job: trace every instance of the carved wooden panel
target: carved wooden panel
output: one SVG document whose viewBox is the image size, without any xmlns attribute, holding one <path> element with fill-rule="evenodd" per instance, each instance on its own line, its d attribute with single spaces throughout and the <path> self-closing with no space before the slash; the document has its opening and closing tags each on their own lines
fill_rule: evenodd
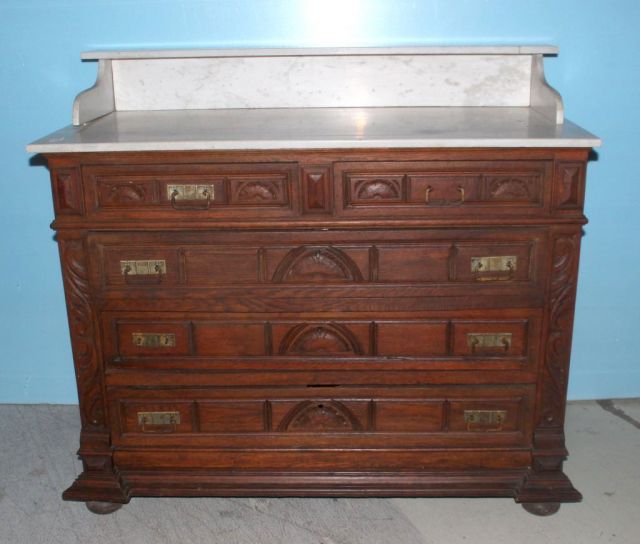
<svg viewBox="0 0 640 544">
<path fill-rule="evenodd" d="M 51 177 L 53 186 L 54 202 L 56 213 L 61 214 L 81 215 L 83 212 L 83 196 L 79 172 L 77 168 L 58 168 L 51 171 Z"/>
<path fill-rule="evenodd" d="M 314 355 L 319 356 L 328 355 L 337 356 L 362 355 L 364 350 L 357 337 L 344 325 L 336 323 L 313 324 L 302 323 L 292 328 L 280 342 L 279 353 L 283 355 Z"/>
<path fill-rule="evenodd" d="M 363 430 L 363 425 L 344 403 L 333 400 L 321 401 L 304 401 L 296 405 L 284 418 L 278 426 L 278 431 L 299 432 L 350 432 Z"/>
<path fill-rule="evenodd" d="M 274 206 L 281 206 L 288 203 L 287 181 L 284 176 L 265 176 L 258 178 L 247 178 L 229 177 L 230 191 L 230 204 L 237 205 Z"/>
<path fill-rule="evenodd" d="M 554 185 L 554 207 L 559 210 L 581 210 L 584 202 L 585 178 L 585 165 L 581 162 L 563 162 L 557 162 L 556 167 Z"/>
<path fill-rule="evenodd" d="M 133 181 L 124 179 L 122 180 L 112 181 L 108 179 L 104 181 L 98 181 L 98 196 L 100 205 L 105 207 L 138 206 L 155 202 L 156 198 L 155 184 L 153 180 L 145 180 Z"/>
<path fill-rule="evenodd" d="M 301 246 L 289 252 L 277 268 L 271 280 L 275 283 L 342 282 L 363 282 L 362 274 L 351 258 L 342 251 L 333 247 L 319 247 Z"/>
<path fill-rule="evenodd" d="M 96 345 L 95 319 L 91 296 L 84 239 L 60 237 L 58 241 L 62 264 L 72 349 L 78 385 L 81 420 L 84 429 L 94 430 L 103 429 L 106 425 L 106 406 L 103 396 L 101 363 Z"/>
<path fill-rule="evenodd" d="M 306 166 L 301 169 L 303 209 L 306 213 L 326 213 L 331 211 L 333 191 L 332 190 L 331 169 L 326 166 Z"/>
<path fill-rule="evenodd" d="M 559 233 L 554 236 L 552 250 L 552 267 L 548 301 L 549 307 L 548 328 L 541 387 L 542 401 L 538 424 L 542 427 L 559 427 L 563 426 L 571 346 L 580 239 L 580 233 Z"/>
<path fill-rule="evenodd" d="M 539 175 L 525 175 L 504 174 L 500 175 L 495 175 L 485 176 L 485 182 L 487 190 L 487 199 L 492 200 L 538 202 L 540 198 L 541 187 Z"/>
<path fill-rule="evenodd" d="M 405 175 L 372 176 L 356 175 L 353 176 L 347 176 L 346 181 L 349 195 L 348 202 L 352 204 L 384 203 L 403 202 L 403 187 Z"/>
</svg>

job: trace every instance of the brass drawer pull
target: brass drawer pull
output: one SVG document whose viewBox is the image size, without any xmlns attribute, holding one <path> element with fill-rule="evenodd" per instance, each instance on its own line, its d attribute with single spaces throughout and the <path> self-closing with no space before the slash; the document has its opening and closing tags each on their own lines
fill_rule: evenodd
<svg viewBox="0 0 640 544">
<path fill-rule="evenodd" d="M 472 353 L 475 354 L 478 349 L 488 349 L 492 350 L 499 349 L 503 349 L 505 353 L 509 351 L 512 341 L 512 333 L 468 333 L 467 340 Z"/>
<path fill-rule="evenodd" d="M 135 346 L 140 347 L 159 348 L 172 347 L 176 347 L 176 338 L 174 333 L 152 333 L 134 332 L 132 335 L 132 341 Z"/>
<path fill-rule="evenodd" d="M 120 269 L 126 283 L 160 283 L 164 275 L 166 275 L 166 260 L 122 260 L 120 263 Z"/>
<path fill-rule="evenodd" d="M 137 417 L 138 425 L 140 426 L 143 433 L 172 433 L 176 431 L 181 420 L 179 411 L 168 411 L 166 412 L 138 412 Z"/>
<path fill-rule="evenodd" d="M 471 257 L 471 271 L 474 275 L 474 279 L 479 281 L 500 280 L 511 280 L 517 267 L 517 256 L 484 256 L 482 257 Z"/>
<path fill-rule="evenodd" d="M 430 194 L 433 189 L 433 187 L 431 186 L 427 186 L 425 189 L 425 204 L 429 204 L 430 198 Z"/>
<path fill-rule="evenodd" d="M 209 209 L 211 201 L 215 193 L 213 185 L 167 185 L 167 193 L 170 199 L 173 208 L 179 210 L 205 210 Z M 203 200 L 204 202 L 200 205 L 178 204 L 178 199 L 189 201 L 198 201 Z"/>
<path fill-rule="evenodd" d="M 458 186 L 457 189 L 459 191 L 460 195 L 460 203 L 464 203 L 465 201 L 465 190 L 462 186 Z"/>
<path fill-rule="evenodd" d="M 467 426 L 467 431 L 501 431 L 503 424 L 506 419 L 507 414 L 507 410 L 464 410 L 464 420 Z"/>
</svg>

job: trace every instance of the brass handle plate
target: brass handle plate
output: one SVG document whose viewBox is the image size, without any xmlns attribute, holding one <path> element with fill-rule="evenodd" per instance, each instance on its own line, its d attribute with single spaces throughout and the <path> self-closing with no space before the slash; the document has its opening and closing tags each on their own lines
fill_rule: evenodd
<svg viewBox="0 0 640 544">
<path fill-rule="evenodd" d="M 131 276 L 145 276 L 166 274 L 166 260 L 120 260 L 120 267 L 122 275 L 126 277 Z"/>
<path fill-rule="evenodd" d="M 517 256 L 483 256 L 481 257 L 471 257 L 471 271 L 478 280 L 498 280 L 511 279 L 517 267 Z"/>
<path fill-rule="evenodd" d="M 169 347 L 175 347 L 176 343 L 175 333 L 152 333 L 134 332 L 132 335 L 132 341 L 135 346 L 140 347 L 160 348 Z"/>
<path fill-rule="evenodd" d="M 185 184 L 173 184 L 171 185 L 167 185 L 166 189 L 167 199 L 172 200 L 186 200 L 190 201 L 199 200 L 209 200 L 214 198 L 215 191 L 213 185 Z"/>
<path fill-rule="evenodd" d="M 467 431 L 498 431 L 502 430 L 502 426 L 507 416 L 507 410 L 464 410 L 464 420 L 467 426 Z"/>
<path fill-rule="evenodd" d="M 484 350 L 495 350 L 497 349 L 506 352 L 510 349 L 512 341 L 512 333 L 467 333 L 467 341 L 472 353 Z"/>
<path fill-rule="evenodd" d="M 214 197 L 214 185 L 167 185 L 167 194 L 173 208 L 177 210 L 208 210 L 211 202 Z M 205 201 L 197 205 L 179 204 L 179 201 Z"/>
<path fill-rule="evenodd" d="M 165 412 L 137 412 L 137 421 L 143 433 L 164 433 L 175 432 L 175 431 L 181 420 L 179 411 L 167 411 Z"/>
</svg>

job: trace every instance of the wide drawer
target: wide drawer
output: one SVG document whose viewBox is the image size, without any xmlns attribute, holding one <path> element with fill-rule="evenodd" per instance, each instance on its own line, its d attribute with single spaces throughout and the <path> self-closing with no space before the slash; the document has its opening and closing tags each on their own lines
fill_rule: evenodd
<svg viewBox="0 0 640 544">
<path fill-rule="evenodd" d="M 271 232 L 249 233 L 219 232 L 182 233 L 168 232 L 160 234 L 144 233 L 98 234 L 90 236 L 93 265 L 93 280 L 98 289 L 160 289 L 165 293 L 172 289 L 195 289 L 236 286 L 268 287 L 280 290 L 302 286 L 318 287 L 327 286 L 386 286 L 404 284 L 458 287 L 474 285 L 472 294 L 495 294 L 496 290 L 523 289 L 537 290 L 542 284 L 546 236 L 544 229 L 447 229 L 392 231 Z M 314 296 L 311 288 L 306 296 Z"/>
<path fill-rule="evenodd" d="M 87 165 L 82 168 L 85 187 L 86 208 L 89 215 L 122 220 L 145 217 L 149 219 L 168 218 L 188 218 L 192 219 L 233 217 L 238 218 L 267 218 L 290 217 L 298 211 L 297 163 L 250 163 L 246 164 L 215 164 Z"/>
<path fill-rule="evenodd" d="M 481 312 L 434 312 L 424 315 L 391 316 L 375 315 L 348 318 L 341 316 L 292 316 L 272 315 L 247 317 L 197 313 L 186 315 L 168 312 L 150 314 L 143 312 L 104 312 L 102 317 L 104 355 L 108 364 L 121 368 L 134 367 L 163 369 L 302 370 L 315 369 L 350 370 L 415 368 L 461 370 L 465 369 L 506 370 L 532 370 L 538 357 L 541 325 L 541 310 L 489 310 Z"/>
<path fill-rule="evenodd" d="M 508 386 L 378 387 L 299 388 L 289 387 L 280 388 L 150 389 L 121 388 L 108 390 L 110 408 L 114 431 L 114 446 L 129 445 L 204 446 L 213 444 L 219 447 L 286 448 L 308 447 L 341 448 L 445 447 L 450 446 L 463 447 L 525 445 L 530 443 L 534 386 Z"/>
<path fill-rule="evenodd" d="M 542 214 L 548 210 L 550 197 L 552 161 L 498 160 L 494 161 L 436 161 L 352 162 L 336 163 L 335 168 L 337 213 L 346 216 L 426 217 L 475 215 L 481 217 L 498 212 L 506 217 L 524 214 Z"/>
</svg>

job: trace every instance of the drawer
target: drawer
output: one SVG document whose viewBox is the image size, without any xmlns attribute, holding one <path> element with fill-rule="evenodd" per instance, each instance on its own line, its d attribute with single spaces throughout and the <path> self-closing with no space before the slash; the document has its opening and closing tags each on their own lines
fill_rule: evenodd
<svg viewBox="0 0 640 544">
<path fill-rule="evenodd" d="M 369 319 L 284 318 L 280 316 L 265 316 L 260 319 L 231 318 L 208 314 L 194 314 L 180 318 L 180 314 L 162 313 L 150 315 L 140 312 L 115 313 L 105 312 L 103 316 L 104 351 L 107 363 L 123 368 L 130 366 L 171 369 L 244 369 L 248 370 L 329 369 L 401 369 L 408 366 L 430 369 L 504 369 L 529 370 L 538 355 L 541 311 L 511 310 L 498 312 L 486 311 L 471 320 L 461 312 L 408 318 L 373 316 Z"/>
<path fill-rule="evenodd" d="M 246 164 L 175 164 L 131 165 L 86 165 L 83 170 L 86 198 L 86 207 L 90 215 L 101 215 L 122 219 L 137 217 L 157 218 L 164 217 L 186 217 L 196 219 L 207 217 L 223 217 L 230 213 L 237 218 L 254 216 L 265 217 L 291 216 L 297 206 L 297 163 L 250 163 Z"/>
<path fill-rule="evenodd" d="M 90 236 L 95 285 L 104 289 L 117 288 L 135 289 L 162 284 L 165 294 L 172 287 L 195 289 L 231 286 L 256 286 L 281 290 L 289 287 L 358 285 L 361 293 L 365 287 L 404 284 L 450 286 L 475 285 L 471 294 L 478 295 L 493 288 L 539 288 L 542 284 L 544 256 L 546 249 L 546 234 L 542 229 L 478 230 L 435 229 L 400 233 L 380 232 L 338 232 L 298 233 L 294 232 L 247 234 L 225 233 L 177 233 L 155 234 L 145 233 L 97 234 Z M 314 297 L 314 291 L 308 290 L 304 296 Z"/>
<path fill-rule="evenodd" d="M 231 447 L 235 444 L 254 447 L 311 447 L 316 446 L 357 448 L 371 445 L 375 447 L 456 445 L 470 448 L 480 444 L 519 445 L 530 443 L 533 386 L 506 386 L 378 387 L 297 388 L 187 389 L 171 388 L 162 390 L 126 388 L 109 389 L 110 406 L 117 430 L 116 445 L 180 443 Z"/>
<path fill-rule="evenodd" d="M 362 162 L 336 163 L 335 168 L 337 210 L 341 215 L 378 216 L 399 216 L 484 215 L 494 213 L 499 209 L 501 214 L 543 213 L 548 208 L 552 167 L 552 161 L 499 160 L 495 161 L 456 161 Z"/>
</svg>

